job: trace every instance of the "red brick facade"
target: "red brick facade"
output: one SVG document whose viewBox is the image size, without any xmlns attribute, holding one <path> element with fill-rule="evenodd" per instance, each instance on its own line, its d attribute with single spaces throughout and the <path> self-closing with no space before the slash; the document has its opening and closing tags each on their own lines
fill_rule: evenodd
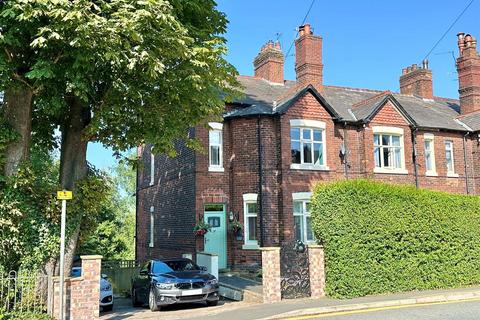
<svg viewBox="0 0 480 320">
<path fill-rule="evenodd" d="M 480 194 L 480 146 L 478 134 L 460 129 L 425 128 L 415 125 L 405 111 L 388 92 L 382 93 L 358 104 L 352 104 L 351 114 L 378 98 L 386 97 L 371 113 L 367 121 L 340 121 L 338 116 L 314 88 L 327 90 L 322 81 L 321 38 L 313 35 L 305 25 L 296 44 L 297 56 L 296 67 L 298 82 L 312 84 L 295 97 L 282 112 L 267 114 L 253 114 L 235 117 L 225 117 L 222 128 L 223 166 L 222 170 L 209 170 L 209 133 L 206 127 L 196 127 L 191 134 L 204 144 L 205 152 L 194 152 L 181 143 L 177 143 L 178 156 L 173 158 L 157 155 L 155 159 L 154 183 L 150 186 L 150 147 L 140 150 L 144 160 L 144 168 L 138 172 L 137 215 L 137 259 L 142 261 L 148 258 L 175 257 L 184 254 L 193 254 L 204 249 L 204 237 L 194 237 L 193 230 L 194 224 L 202 218 L 206 204 L 224 204 L 228 225 L 232 214 L 245 226 L 244 195 L 253 194 L 257 196 L 257 230 L 258 248 L 236 238 L 232 231 L 227 230 L 227 266 L 234 268 L 258 268 L 262 262 L 260 247 L 274 247 L 295 238 L 293 206 L 295 194 L 307 195 L 318 182 L 344 179 L 365 178 L 394 183 L 416 185 L 421 188 L 464 194 Z M 314 123 L 322 127 L 325 165 L 311 167 L 292 164 L 291 123 L 304 123 L 305 128 Z M 375 166 L 374 135 L 383 133 L 387 135 L 392 132 L 399 136 L 401 168 L 393 170 Z M 432 80 L 427 66 L 419 70 L 410 70 L 403 79 L 404 89 L 408 93 L 430 98 L 431 85 L 423 83 Z M 432 141 L 435 171 L 426 172 L 425 137 Z M 453 142 L 452 156 L 455 171 L 447 172 L 446 141 Z M 150 245 L 151 207 L 154 218 L 154 242 Z M 270 70 L 258 65 L 263 77 L 270 77 Z M 245 106 L 229 105 L 227 111 Z"/>
</svg>

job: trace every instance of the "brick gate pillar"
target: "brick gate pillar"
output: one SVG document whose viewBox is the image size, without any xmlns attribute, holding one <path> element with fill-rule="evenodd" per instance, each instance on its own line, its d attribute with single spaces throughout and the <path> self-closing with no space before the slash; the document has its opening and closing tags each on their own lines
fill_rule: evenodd
<svg viewBox="0 0 480 320">
<path fill-rule="evenodd" d="M 76 320 L 84 320 L 99 319 L 99 311 L 101 264 L 102 256 L 96 255 L 91 255 L 87 256 L 81 256 L 82 262 L 82 272 L 81 277 L 73 278 L 65 277 L 64 301 L 65 319 Z M 57 276 L 54 280 L 53 312 L 52 316 L 57 320 L 59 316 L 59 280 Z"/>
<path fill-rule="evenodd" d="M 277 302 L 281 301 L 281 285 L 280 262 L 280 247 L 267 247 L 261 248 L 262 254 L 262 271 L 263 293 L 263 303 L 270 303 Z"/>
<path fill-rule="evenodd" d="M 308 245 L 309 259 L 309 265 L 311 294 L 311 298 L 320 298 L 325 296 L 325 267 L 324 250 L 323 246 L 319 245 Z"/>
</svg>

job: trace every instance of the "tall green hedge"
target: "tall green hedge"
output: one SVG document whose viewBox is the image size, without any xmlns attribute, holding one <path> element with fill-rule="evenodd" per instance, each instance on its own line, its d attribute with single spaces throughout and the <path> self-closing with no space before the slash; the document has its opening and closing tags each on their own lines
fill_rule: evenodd
<svg viewBox="0 0 480 320">
<path fill-rule="evenodd" d="M 374 294 L 422 289 L 448 288 L 480 283 L 480 197 L 456 195 L 439 192 L 415 189 L 414 187 L 393 185 L 365 180 L 353 180 L 316 185 L 312 202 L 312 225 L 318 241 L 324 245 L 326 257 L 326 276 L 327 294 L 334 297 L 347 298 Z"/>
</svg>

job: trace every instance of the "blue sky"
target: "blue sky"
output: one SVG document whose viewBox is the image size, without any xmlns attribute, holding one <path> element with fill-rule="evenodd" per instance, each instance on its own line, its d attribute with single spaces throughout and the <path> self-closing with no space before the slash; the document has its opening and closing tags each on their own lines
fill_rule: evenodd
<svg viewBox="0 0 480 320">
<path fill-rule="evenodd" d="M 316 0 L 307 20 L 313 27 L 314 33 L 323 36 L 324 83 L 330 85 L 399 91 L 398 79 L 402 68 L 415 63 L 420 63 L 426 55 L 455 19 L 471 0 L 421 0 L 384 1 L 378 0 L 361 1 L 349 0 Z M 236 67 L 241 75 L 253 75 L 252 61 L 263 44 L 278 37 L 285 53 L 295 39 L 296 29 L 301 23 L 312 0 L 219 0 L 218 5 L 219 9 L 226 13 L 230 22 L 226 36 L 229 48 L 228 61 Z M 454 98 L 458 97 L 458 84 L 454 60 L 451 53 L 458 57 L 456 38 L 457 32 L 462 31 L 480 38 L 480 0 L 475 0 L 469 8 L 431 54 L 429 60 L 433 75 L 434 95 Z M 87 157 L 89 161 L 99 168 L 105 168 L 116 162 L 110 151 L 97 144 L 90 144 Z M 295 80 L 293 47 L 285 63 L 285 78 Z"/>
</svg>

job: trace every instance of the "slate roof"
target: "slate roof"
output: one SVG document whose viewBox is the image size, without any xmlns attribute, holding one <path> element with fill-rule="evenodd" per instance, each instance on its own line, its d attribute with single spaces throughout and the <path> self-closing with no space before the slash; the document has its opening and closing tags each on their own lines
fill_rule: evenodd
<svg viewBox="0 0 480 320">
<path fill-rule="evenodd" d="M 360 89 L 332 86 L 325 86 L 320 94 L 312 86 L 300 87 L 293 81 L 285 81 L 284 85 L 272 83 L 257 77 L 239 76 L 238 79 L 243 88 L 244 95 L 235 102 L 238 107 L 224 115 L 225 118 L 265 115 L 272 115 L 285 112 L 298 97 L 309 91 L 325 106 L 335 120 L 350 122 L 367 122 L 375 111 L 385 103 L 386 99 L 390 99 L 414 126 L 421 128 L 443 129 L 461 131 L 480 131 L 480 113 L 475 114 L 464 117 L 459 117 L 459 100 L 440 98 L 436 97 L 432 100 L 396 93 L 384 92 L 377 90 Z"/>
<path fill-rule="evenodd" d="M 480 112 L 477 112 L 470 115 L 460 118 L 460 121 L 467 125 L 470 128 L 474 131 L 480 131 Z"/>
</svg>

